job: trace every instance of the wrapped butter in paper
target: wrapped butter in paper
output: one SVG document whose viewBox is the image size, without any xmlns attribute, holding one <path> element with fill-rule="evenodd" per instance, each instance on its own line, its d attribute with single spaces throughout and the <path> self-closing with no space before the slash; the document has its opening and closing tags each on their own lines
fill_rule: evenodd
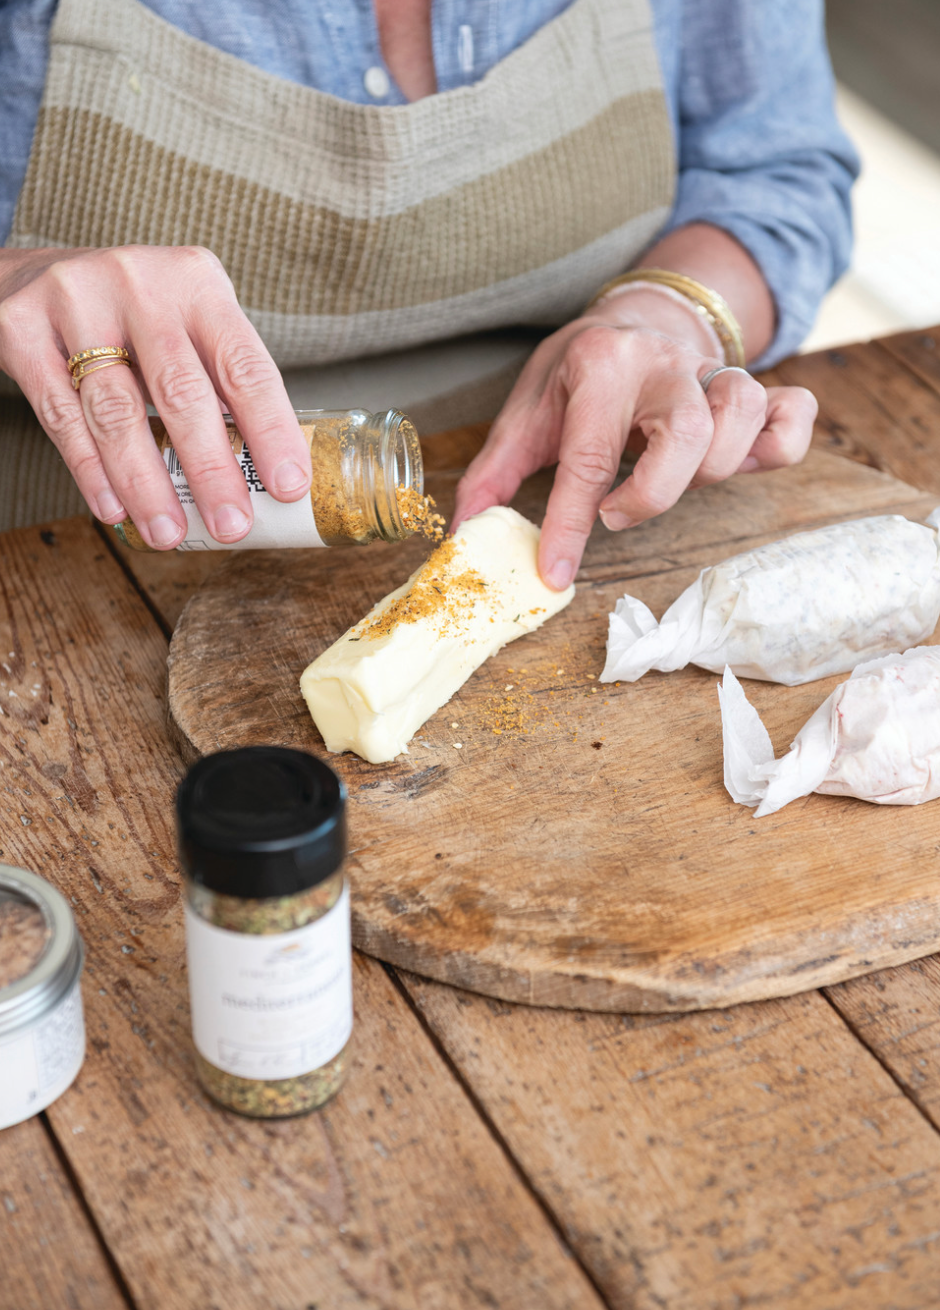
<svg viewBox="0 0 940 1310">
<path fill-rule="evenodd" d="M 723 736 L 725 787 L 736 802 L 756 808 L 756 818 L 773 813 L 793 800 L 812 792 L 848 796 L 878 804 L 915 805 L 940 797 L 940 648 L 921 647 L 864 663 L 824 701 L 799 732 L 786 755 L 777 760 L 768 733 L 732 671 L 726 668 L 719 690 Z"/>
<path fill-rule="evenodd" d="M 864 660 L 914 645 L 932 634 L 940 615 L 940 507 L 928 517 L 929 527 L 896 515 L 853 520 L 790 536 L 705 569 L 668 609 L 659 624 L 644 603 L 625 595 L 610 616 L 606 663 L 600 681 L 635 681 L 651 669 L 669 673 L 692 663 L 716 673 L 729 666 L 737 675 L 794 686 L 852 669 Z"/>
</svg>

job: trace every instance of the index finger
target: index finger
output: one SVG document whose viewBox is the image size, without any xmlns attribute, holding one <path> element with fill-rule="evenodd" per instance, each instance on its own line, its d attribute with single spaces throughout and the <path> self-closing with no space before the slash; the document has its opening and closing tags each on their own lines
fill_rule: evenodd
<svg viewBox="0 0 940 1310">
<path fill-rule="evenodd" d="M 621 456 L 631 424 L 632 405 L 621 395 L 614 401 L 602 398 L 592 388 L 578 388 L 570 396 L 564 420 L 557 468 L 543 523 L 539 552 L 539 572 L 544 581 L 558 591 L 570 585 L 578 569 L 586 542 L 597 516 L 598 508 L 616 476 Z"/>
<path fill-rule="evenodd" d="M 533 404 L 530 398 L 516 400 L 512 397 L 494 423 L 482 449 L 473 459 L 458 484 L 451 531 L 455 530 L 464 520 L 496 504 L 509 504 L 524 479 L 552 460 L 551 431 L 560 420 L 542 401 Z"/>
<path fill-rule="evenodd" d="M 277 499 L 288 502 L 297 501 L 309 490 L 312 476 L 310 452 L 279 371 L 259 335 L 236 302 L 234 295 L 224 314 L 207 312 L 202 303 L 195 310 L 190 332 L 216 391 L 228 408 L 248 448 L 263 485 Z"/>
</svg>

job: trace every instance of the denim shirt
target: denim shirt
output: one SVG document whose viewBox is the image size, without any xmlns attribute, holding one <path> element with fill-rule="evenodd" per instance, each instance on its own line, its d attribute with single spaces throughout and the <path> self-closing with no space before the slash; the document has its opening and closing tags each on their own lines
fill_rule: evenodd
<svg viewBox="0 0 940 1310">
<path fill-rule="evenodd" d="M 663 84 L 677 145 L 679 176 L 674 210 L 663 232 L 700 220 L 727 230 L 748 250 L 762 271 L 778 308 L 775 340 L 754 366 L 766 367 L 795 350 L 810 329 L 824 293 L 847 265 L 851 242 L 849 190 L 858 169 L 857 156 L 834 117 L 832 76 L 824 41 L 822 0 L 650 0 Z M 189 34 L 278 76 L 360 103 L 396 105 L 407 103 L 382 59 L 372 0 L 234 0 L 226 5 L 196 5 L 190 0 L 148 0 L 149 9 Z M 23 182 L 44 81 L 55 0 L 0 0 L 0 241 L 9 236 L 16 199 Z M 438 90 L 445 91 L 474 82 L 568 6 L 568 0 L 432 0 L 432 42 Z"/>
</svg>

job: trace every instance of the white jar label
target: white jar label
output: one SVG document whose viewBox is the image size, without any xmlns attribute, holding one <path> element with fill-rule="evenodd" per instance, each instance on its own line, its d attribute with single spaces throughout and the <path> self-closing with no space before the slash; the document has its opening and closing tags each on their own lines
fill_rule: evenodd
<svg viewBox="0 0 940 1310">
<path fill-rule="evenodd" d="M 282 503 L 269 494 L 261 482 L 247 447 L 239 439 L 232 449 L 248 485 L 253 513 L 253 527 L 246 537 L 236 543 L 219 543 L 212 538 L 198 509 L 175 448 L 168 445 L 163 450 L 163 457 L 187 521 L 187 535 L 177 549 L 181 551 L 211 550 L 231 550 L 288 547 L 292 548 L 323 547 L 324 543 L 316 528 L 312 500 L 309 494 L 292 503 Z"/>
<path fill-rule="evenodd" d="M 24 1033 L 0 1040 L 0 1128 L 20 1122 L 46 1108 L 66 1090 L 78 1074 L 84 1058 L 85 1035 L 80 985 L 77 980 L 71 990 L 55 1008 Z"/>
<path fill-rule="evenodd" d="M 283 934 L 259 935 L 233 932 L 208 923 L 185 905 L 186 937 L 193 1034 L 197 1050 L 208 1061 L 223 1071 L 248 1079 L 274 1080 L 307 1074 L 323 1066 L 340 1052 L 351 1035 L 353 1018 L 352 1003 L 350 912 L 348 884 L 331 910 L 315 922 Z"/>
</svg>

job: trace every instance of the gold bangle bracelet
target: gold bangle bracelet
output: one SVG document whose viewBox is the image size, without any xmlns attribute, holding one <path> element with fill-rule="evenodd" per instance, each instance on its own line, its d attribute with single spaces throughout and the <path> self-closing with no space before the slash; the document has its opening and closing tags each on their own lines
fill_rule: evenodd
<svg viewBox="0 0 940 1310">
<path fill-rule="evenodd" d="M 695 310 L 716 332 L 722 345 L 727 366 L 743 367 L 746 361 L 741 328 L 725 299 L 717 292 L 682 274 L 659 268 L 649 267 L 632 270 L 606 283 L 585 308 L 585 313 L 619 286 L 630 283 L 643 282 L 662 285 L 684 296 Z"/>
</svg>

